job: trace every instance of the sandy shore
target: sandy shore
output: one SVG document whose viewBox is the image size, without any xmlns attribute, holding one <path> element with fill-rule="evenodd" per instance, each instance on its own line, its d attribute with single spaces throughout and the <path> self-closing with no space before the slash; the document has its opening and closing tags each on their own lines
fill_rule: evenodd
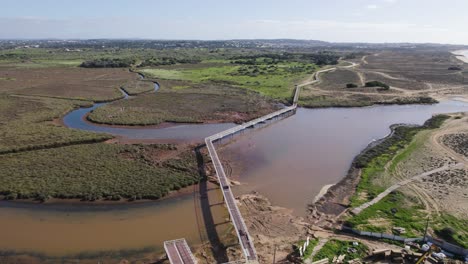
<svg viewBox="0 0 468 264">
<path fill-rule="evenodd" d="M 315 197 L 313 201 L 313 203 L 317 202 L 320 198 L 321 199 L 334 184 L 330 184 L 323 186 L 320 191 Z"/>
<path fill-rule="evenodd" d="M 456 51 L 453 51 L 452 54 L 456 55 L 457 58 L 466 63 L 468 63 L 468 50 L 460 50 Z"/>
</svg>

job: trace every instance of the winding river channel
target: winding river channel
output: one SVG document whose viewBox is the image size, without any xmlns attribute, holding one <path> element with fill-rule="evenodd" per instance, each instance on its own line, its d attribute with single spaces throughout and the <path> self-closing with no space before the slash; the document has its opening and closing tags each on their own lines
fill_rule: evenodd
<svg viewBox="0 0 468 264">
<path fill-rule="evenodd" d="M 353 108 L 298 109 L 297 114 L 274 124 L 240 136 L 231 143 L 223 147 L 220 155 L 237 166 L 233 166 L 233 170 L 243 184 L 234 188 L 236 195 L 254 190 L 268 197 L 274 204 L 294 209 L 295 214 L 304 216 L 306 204 L 312 201 L 324 185 L 336 183 L 344 176 L 352 160 L 368 143 L 389 133 L 389 125 L 396 123 L 406 123 L 421 124 L 434 114 L 468 111 L 468 104 L 454 99 L 434 105 L 378 106 Z M 116 205 L 101 204 L 97 205 L 83 204 L 33 204 L 0 202 L 0 248 L 5 250 L 30 251 L 51 255 L 71 255 L 86 251 L 138 250 L 147 247 L 162 250 L 162 241 L 184 237 L 193 245 L 213 239 L 214 233 L 222 234 L 230 225 L 226 224 L 227 213 L 223 207 L 222 196 L 217 187 L 208 183 L 187 187 L 184 194 L 154 202 Z M 64 117 L 64 123 L 71 128 L 100 132 L 136 139 L 159 139 L 198 140 L 232 126 L 233 124 L 176 125 L 164 128 L 127 128 L 97 125 L 85 121 L 86 114 L 104 104 L 97 104 L 93 107 L 75 110 Z"/>
</svg>

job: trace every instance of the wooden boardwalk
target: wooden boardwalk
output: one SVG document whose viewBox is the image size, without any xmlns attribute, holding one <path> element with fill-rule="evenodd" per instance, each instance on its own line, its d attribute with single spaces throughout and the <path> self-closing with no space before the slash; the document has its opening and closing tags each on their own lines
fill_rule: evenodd
<svg viewBox="0 0 468 264">
<path fill-rule="evenodd" d="M 189 247 L 185 239 L 175 239 L 177 240 L 165 241 L 164 243 L 164 247 L 167 255 L 171 264 L 196 264 L 197 262 L 195 258 L 191 252 Z"/>
<path fill-rule="evenodd" d="M 244 221 L 231 190 L 230 185 L 213 143 L 218 140 L 237 133 L 245 129 L 253 127 L 257 124 L 262 123 L 296 110 L 297 106 L 297 100 L 299 92 L 299 87 L 296 86 L 293 105 L 274 112 L 269 114 L 234 127 L 216 134 L 209 137 L 205 138 L 205 143 L 214 166 L 218 180 L 219 181 L 227 208 L 234 226 L 247 262 L 257 262 L 257 256 L 254 245 Z"/>
<path fill-rule="evenodd" d="M 300 90 L 301 87 L 319 82 L 318 74 L 334 70 L 337 68 L 328 68 L 315 73 L 311 81 L 300 84 L 295 86 L 293 101 L 293 104 L 290 106 L 250 121 L 205 138 L 205 142 L 215 169 L 217 177 L 221 187 L 226 205 L 237 234 L 245 257 L 248 263 L 257 262 L 257 257 L 254 245 L 244 221 L 232 192 L 226 175 L 213 143 L 226 137 L 237 134 L 239 132 L 249 128 L 252 128 L 256 125 L 277 118 L 291 114 L 294 114 L 297 108 Z M 351 65 L 342 68 L 348 68 L 356 66 L 356 64 Z"/>
<path fill-rule="evenodd" d="M 234 197 L 228 180 L 221 162 L 219 158 L 213 143 L 226 137 L 234 135 L 246 129 L 252 128 L 256 125 L 273 119 L 291 115 L 295 113 L 299 97 L 300 88 L 304 86 L 319 82 L 318 74 L 325 72 L 334 70 L 337 68 L 329 68 L 315 73 L 311 81 L 300 84 L 295 86 L 293 101 L 292 105 L 258 118 L 234 127 L 205 138 L 205 143 L 214 166 L 216 173 L 231 220 L 234 226 L 247 263 L 258 263 L 258 260 L 254 245 Z M 196 263 L 184 238 L 178 240 L 166 241 L 164 245 L 167 254 L 172 264 L 187 263 Z M 348 68 L 356 66 L 356 64 L 349 65 L 341 68 Z"/>
</svg>

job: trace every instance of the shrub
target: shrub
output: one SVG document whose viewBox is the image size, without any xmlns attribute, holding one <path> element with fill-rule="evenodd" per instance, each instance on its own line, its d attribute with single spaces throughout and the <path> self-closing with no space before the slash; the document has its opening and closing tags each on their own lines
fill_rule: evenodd
<svg viewBox="0 0 468 264">
<path fill-rule="evenodd" d="M 114 59 L 106 58 L 102 58 L 100 59 L 99 59 L 88 61 L 83 62 L 80 66 L 80 67 L 89 68 L 124 68 L 132 66 L 137 61 L 134 59 L 128 59 L 112 58 Z"/>
<path fill-rule="evenodd" d="M 356 88 L 359 86 L 353 83 L 348 83 L 347 85 L 346 83 L 346 88 Z"/>
<path fill-rule="evenodd" d="M 365 87 L 380 87 L 386 90 L 390 89 L 390 86 L 382 82 L 378 81 L 370 81 L 365 83 Z"/>
<path fill-rule="evenodd" d="M 448 67 L 448 70 L 452 70 L 457 71 L 463 70 L 463 68 L 459 66 L 452 66 Z"/>
</svg>

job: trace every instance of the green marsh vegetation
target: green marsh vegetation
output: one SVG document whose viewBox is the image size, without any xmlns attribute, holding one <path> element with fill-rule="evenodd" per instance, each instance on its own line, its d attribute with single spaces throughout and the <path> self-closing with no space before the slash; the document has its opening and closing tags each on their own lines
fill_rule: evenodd
<svg viewBox="0 0 468 264">
<path fill-rule="evenodd" d="M 168 160 L 158 160 L 158 153 L 178 150 L 164 149 L 160 146 L 119 145 L 101 143 L 113 137 L 109 135 L 69 129 L 61 125 L 58 119 L 77 107 L 90 106 L 96 101 L 106 101 L 122 98 L 119 86 L 132 95 L 149 92 L 155 88 L 150 80 L 139 80 L 133 71 L 140 71 L 150 78 L 155 78 L 162 86 L 157 96 L 151 93 L 143 94 L 129 100 L 116 101 L 96 110 L 88 117 L 96 122 L 131 125 L 157 124 L 164 121 L 183 122 L 227 121 L 242 122 L 275 110 L 274 102 L 279 101 L 286 102 L 291 99 L 295 83 L 315 71 L 318 65 L 333 63 L 339 57 L 331 53 L 286 53 L 282 51 L 254 49 L 191 49 L 185 48 L 159 49 L 106 47 L 102 48 L 25 48 L 0 50 L 0 148 L 1 162 L 0 193 L 9 199 L 21 199 L 76 198 L 85 200 L 108 199 L 157 199 L 171 191 L 198 182 L 195 160 L 190 151 L 172 154 L 175 158 Z"/>
<path fill-rule="evenodd" d="M 154 83 L 150 81 L 132 80 L 127 82 L 121 87 L 127 94 L 132 95 L 137 95 L 141 93 L 144 93 L 149 92 L 154 90 Z"/>
<path fill-rule="evenodd" d="M 50 198 L 75 198 L 94 201 L 99 199 L 118 200 L 123 198 L 132 200 L 145 199 L 158 199 L 166 195 L 170 192 L 193 184 L 199 181 L 196 160 L 192 151 L 185 151 L 176 158 L 160 160 L 153 158 L 162 153 L 170 153 L 178 150 L 173 145 L 126 145 L 98 143 L 96 144 L 86 144 L 2 155 L 0 162 L 1 173 L 0 184 L 0 193 L 8 199 L 35 199 L 44 201 Z"/>
<path fill-rule="evenodd" d="M 286 101 L 290 100 L 295 83 L 313 73 L 315 69 L 315 65 L 299 62 L 283 62 L 278 64 L 240 65 L 226 63 L 225 65 L 212 67 L 183 68 L 175 69 L 141 69 L 140 71 L 149 77 L 156 79 L 177 80 L 186 81 L 192 84 L 198 84 L 221 83 L 243 88 L 258 92 L 263 95 L 276 99 Z"/>
<path fill-rule="evenodd" d="M 219 121 L 242 122 L 270 112 L 274 110 L 269 99 L 249 90 L 221 85 L 207 85 L 200 86 L 192 86 L 188 88 L 177 89 L 174 91 L 165 92 L 163 87 L 156 96 L 151 93 L 127 100 L 117 101 L 94 110 L 88 117 L 91 122 L 119 125 L 156 125 L 165 122 L 188 123 L 196 123 L 214 121 Z"/>
<path fill-rule="evenodd" d="M 17 152 L 38 149 L 85 143 L 100 142 L 112 138 L 110 135 L 73 130 L 54 124 L 53 120 L 60 117 L 65 113 L 79 106 L 90 106 L 92 102 L 45 98 L 36 98 L 2 95 L 0 95 L 0 139 L 0 153 L 4 153 Z"/>
<path fill-rule="evenodd" d="M 139 71 L 151 78 L 159 79 L 184 81 L 194 84 L 222 83 L 255 91 L 268 97 L 284 101 L 289 101 L 294 88 L 294 84 L 304 78 L 311 74 L 320 66 L 327 64 L 337 64 L 339 56 L 333 53 L 262 53 L 250 52 L 250 54 L 240 55 L 232 54 L 213 60 L 204 60 L 195 67 L 182 64 L 178 66 L 139 69 Z"/>
</svg>

